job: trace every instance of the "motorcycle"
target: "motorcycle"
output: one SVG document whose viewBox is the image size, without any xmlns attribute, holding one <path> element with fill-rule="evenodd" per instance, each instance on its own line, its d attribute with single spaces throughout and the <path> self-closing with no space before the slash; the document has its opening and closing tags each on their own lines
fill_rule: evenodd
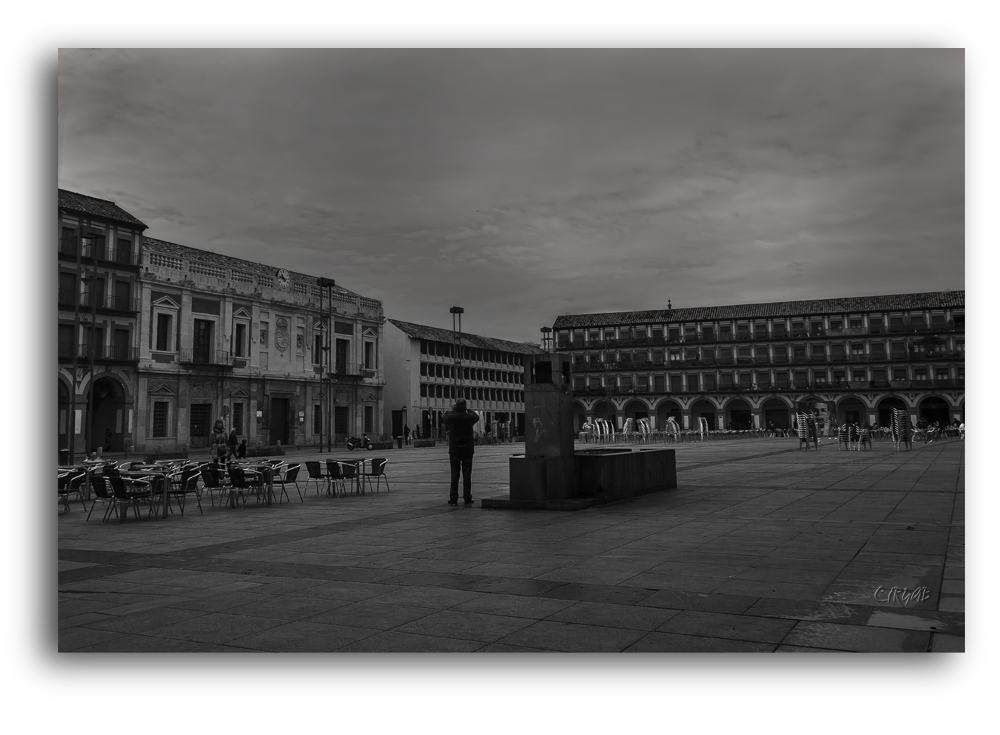
<svg viewBox="0 0 1000 735">
<path fill-rule="evenodd" d="M 373 445 L 367 434 L 363 434 L 362 438 L 350 437 L 346 440 L 346 447 L 351 451 L 358 447 L 362 447 L 368 450 L 372 450 Z"/>
</svg>

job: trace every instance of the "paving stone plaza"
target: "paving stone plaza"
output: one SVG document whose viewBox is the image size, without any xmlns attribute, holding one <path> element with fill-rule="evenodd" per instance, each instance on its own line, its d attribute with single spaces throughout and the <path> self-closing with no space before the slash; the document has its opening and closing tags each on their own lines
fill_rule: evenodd
<svg viewBox="0 0 1000 735">
<path fill-rule="evenodd" d="M 185 517 L 101 522 L 98 511 L 88 521 L 78 501 L 59 517 L 59 651 L 576 652 L 964 651 L 964 442 L 954 438 L 895 453 L 890 443 L 877 443 L 872 452 L 842 451 L 829 440 L 816 451 L 799 450 L 793 439 L 751 439 L 677 445 L 678 489 L 578 512 L 489 510 L 448 506 L 446 447 L 390 450 L 387 472 L 392 491 L 329 497 L 310 486 L 303 504 L 291 487 L 292 503 L 223 510 L 203 497 L 203 515 L 189 501 Z M 505 495 L 508 459 L 524 445 L 479 447 L 473 469 L 476 499 Z"/>
</svg>

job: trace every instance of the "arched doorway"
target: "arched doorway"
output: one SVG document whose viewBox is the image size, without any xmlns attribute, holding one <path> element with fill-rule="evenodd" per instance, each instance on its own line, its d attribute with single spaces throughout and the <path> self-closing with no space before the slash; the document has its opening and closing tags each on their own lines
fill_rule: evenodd
<svg viewBox="0 0 1000 735">
<path fill-rule="evenodd" d="M 749 430 L 753 428 L 751 407 L 744 399 L 733 399 L 726 407 L 726 420 L 727 424 L 726 428 L 739 431 Z"/>
<path fill-rule="evenodd" d="M 866 406 L 860 399 L 852 396 L 844 398 L 837 404 L 836 411 L 836 420 L 838 425 L 851 424 L 862 425 L 868 422 Z"/>
<path fill-rule="evenodd" d="M 609 421 L 609 422 L 613 421 L 613 411 L 609 411 L 609 405 L 607 400 L 601 400 L 594 404 L 593 413 L 594 418 L 601 418 Z"/>
<path fill-rule="evenodd" d="M 648 406 L 645 402 L 638 400 L 630 400 L 624 408 L 624 419 L 633 419 L 633 427 L 637 422 L 639 418 L 648 418 L 649 414 L 649 410 Z"/>
<path fill-rule="evenodd" d="M 663 430 L 666 425 L 667 418 L 671 416 L 673 417 L 678 427 L 683 427 L 681 413 L 681 409 L 678 403 L 672 400 L 664 400 L 658 404 L 656 411 L 656 430 Z"/>
<path fill-rule="evenodd" d="M 878 405 L 878 424 L 883 427 L 892 425 L 892 410 L 895 409 L 907 410 L 907 407 L 903 400 L 895 396 L 891 396 L 881 400 Z"/>
<path fill-rule="evenodd" d="M 115 380 L 105 376 L 97 379 L 93 385 L 93 417 L 89 453 L 99 447 L 104 451 L 121 452 L 125 450 L 124 441 L 127 417 L 126 408 L 126 397 L 123 387 Z"/>
<path fill-rule="evenodd" d="M 709 430 L 716 430 L 716 408 L 711 402 L 702 399 L 695 402 L 691 408 L 692 428 L 697 429 L 698 418 L 702 418 L 706 419 Z"/>
<path fill-rule="evenodd" d="M 939 397 L 934 396 L 926 398 L 920 402 L 918 414 L 919 418 L 924 419 L 930 424 L 938 423 L 942 426 L 946 426 L 951 420 L 947 402 Z"/>
<path fill-rule="evenodd" d="M 781 429 L 787 429 L 791 428 L 791 411 L 788 405 L 779 399 L 772 398 L 764 402 L 763 406 L 764 420 L 765 427 L 772 425 L 776 428 Z"/>
</svg>

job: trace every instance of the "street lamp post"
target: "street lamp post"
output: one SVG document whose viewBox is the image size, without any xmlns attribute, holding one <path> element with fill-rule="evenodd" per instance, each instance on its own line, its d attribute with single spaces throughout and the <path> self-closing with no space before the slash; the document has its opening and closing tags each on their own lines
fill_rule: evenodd
<svg viewBox="0 0 1000 735">
<path fill-rule="evenodd" d="M 464 382 L 462 377 L 461 342 L 461 315 L 465 312 L 462 307 L 454 306 L 449 309 L 453 319 L 453 336 L 454 370 L 453 381 L 455 385 L 457 397 L 463 397 L 462 390 L 464 386 Z M 456 319 L 457 321 L 457 330 L 456 327 Z"/>
<path fill-rule="evenodd" d="M 324 437 L 323 428 L 326 424 L 329 450 L 333 450 L 333 427 L 332 423 L 333 403 L 331 367 L 331 349 L 332 337 L 331 330 L 332 308 L 332 290 L 336 285 L 334 279 L 318 278 L 318 284 L 320 291 L 320 314 L 325 326 L 324 344 L 322 345 L 321 370 L 321 383 L 324 387 L 325 407 L 321 401 L 320 452 L 324 452 Z M 326 294 L 326 302 L 327 310 L 324 318 L 323 312 L 324 293 Z"/>
<path fill-rule="evenodd" d="M 95 246 L 92 250 L 92 274 L 90 278 L 91 290 L 90 288 L 91 314 L 89 348 L 89 363 L 90 385 L 88 393 L 87 424 L 85 438 L 85 455 L 88 447 L 94 445 L 93 431 L 93 420 L 95 385 L 95 358 L 98 347 L 97 340 L 97 323 L 96 325 L 98 288 L 97 255 L 96 238 L 94 238 Z"/>
</svg>

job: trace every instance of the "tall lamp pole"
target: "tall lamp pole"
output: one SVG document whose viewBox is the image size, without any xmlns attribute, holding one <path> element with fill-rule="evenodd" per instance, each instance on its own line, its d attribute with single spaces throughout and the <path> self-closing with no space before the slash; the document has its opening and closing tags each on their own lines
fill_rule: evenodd
<svg viewBox="0 0 1000 735">
<path fill-rule="evenodd" d="M 331 350 L 332 336 L 331 332 L 332 308 L 332 290 L 336 285 L 334 279 L 318 278 L 318 284 L 321 296 L 320 307 L 321 319 L 324 319 L 325 331 L 324 342 L 322 346 L 321 369 L 321 380 L 324 387 L 325 406 L 321 403 L 320 452 L 324 452 L 324 437 L 323 428 L 326 424 L 329 450 L 333 450 L 333 429 L 331 416 L 333 403 L 331 368 Z M 327 312 L 323 315 L 324 292 L 326 296 Z"/>
<path fill-rule="evenodd" d="M 87 424 L 83 448 L 84 456 L 87 456 L 87 447 L 93 449 L 94 439 L 94 361 L 97 355 L 98 346 L 97 341 L 97 246 L 102 235 L 92 234 L 82 236 L 91 242 L 91 249 L 90 256 L 93 261 L 93 268 L 92 275 L 82 280 L 91 283 L 88 292 L 90 299 L 90 337 L 87 341 L 87 350 L 90 354 L 90 389 L 87 393 Z"/>
<path fill-rule="evenodd" d="M 463 398 L 462 389 L 465 385 L 461 375 L 462 367 L 460 340 L 461 330 L 461 315 L 465 312 L 462 307 L 454 306 L 449 309 L 453 319 L 453 334 L 454 370 L 453 381 L 455 385 L 457 398 Z M 457 330 L 456 327 L 456 319 L 457 321 Z"/>
</svg>

